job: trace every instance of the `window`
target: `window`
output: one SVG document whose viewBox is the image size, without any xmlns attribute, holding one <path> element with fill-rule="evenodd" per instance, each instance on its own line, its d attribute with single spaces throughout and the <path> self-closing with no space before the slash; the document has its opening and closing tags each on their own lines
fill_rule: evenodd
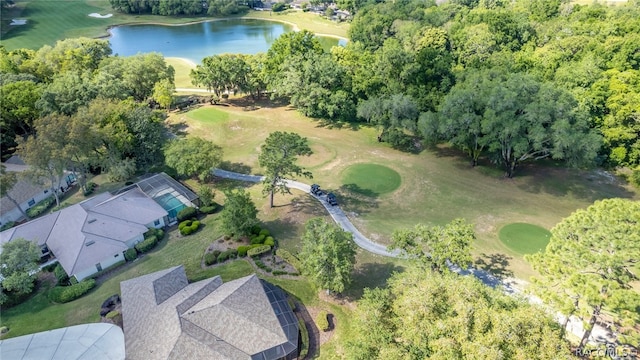
<svg viewBox="0 0 640 360">
<path fill-rule="evenodd" d="M 31 206 L 35 205 L 35 201 L 36 200 L 32 199 L 30 201 L 29 199 L 28 206 L 32 207 Z"/>
<path fill-rule="evenodd" d="M 97 271 L 101 271 L 103 270 L 101 264 L 99 263 L 95 265 L 97 270 Z"/>
<path fill-rule="evenodd" d="M 160 220 L 158 219 L 154 221 L 154 225 L 156 226 L 160 225 Z"/>
</svg>

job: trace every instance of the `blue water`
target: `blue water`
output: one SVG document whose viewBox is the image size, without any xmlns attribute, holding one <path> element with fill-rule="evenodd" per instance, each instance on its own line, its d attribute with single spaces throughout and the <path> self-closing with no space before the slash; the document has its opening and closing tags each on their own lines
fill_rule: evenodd
<svg viewBox="0 0 640 360">
<path fill-rule="evenodd" d="M 169 218 L 175 218 L 178 212 L 187 206 L 183 204 L 183 203 L 170 193 L 166 193 L 154 199 L 158 203 L 169 213 Z"/>
<path fill-rule="evenodd" d="M 204 57 L 226 53 L 254 54 L 267 51 L 271 45 L 280 35 L 293 30 L 291 26 L 283 23 L 252 19 L 230 19 L 175 26 L 157 25 L 127 25 L 114 27 L 111 31 L 110 43 L 114 54 L 125 56 L 134 55 L 138 53 L 158 52 L 167 57 L 179 57 L 186 58 L 198 64 Z M 338 39 L 328 38 L 319 38 L 325 49 L 340 43 Z"/>
</svg>

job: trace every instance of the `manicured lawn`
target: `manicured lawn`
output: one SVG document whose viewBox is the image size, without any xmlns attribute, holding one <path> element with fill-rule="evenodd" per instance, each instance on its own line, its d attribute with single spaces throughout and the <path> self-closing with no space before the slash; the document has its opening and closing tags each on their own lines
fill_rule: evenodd
<svg viewBox="0 0 640 360">
<path fill-rule="evenodd" d="M 469 167 L 467 158 L 455 151 L 446 147 L 424 150 L 418 155 L 400 152 L 377 142 L 376 129 L 364 126 L 355 131 L 350 127 L 328 127 L 299 115 L 293 108 L 278 106 L 268 101 L 255 103 L 245 101 L 235 104 L 233 99 L 230 106 L 207 106 L 185 113 L 173 115 L 168 122 L 187 125 L 187 132 L 213 141 L 224 148 L 224 158 L 228 166 L 255 174 L 262 173 L 257 163 L 260 146 L 271 131 L 281 130 L 292 131 L 308 138 L 314 154 L 299 161 L 313 173 L 313 179 L 300 179 L 309 183 L 319 183 L 326 190 L 335 192 L 351 220 L 364 234 L 381 243 L 387 243 L 394 229 L 413 226 L 418 223 L 443 224 L 461 216 L 474 225 L 478 239 L 474 245 L 474 254 L 480 258 L 500 256 L 504 261 L 505 269 L 525 280 L 534 273 L 521 255 L 505 246 L 498 238 L 498 229 L 507 224 L 517 222 L 534 223 L 549 229 L 576 209 L 586 207 L 597 199 L 613 197 L 639 197 L 632 190 L 593 171 L 571 170 L 543 164 L 523 164 L 513 180 L 502 178 L 502 171 L 485 162 L 474 168 Z M 326 215 L 308 195 L 294 190 L 292 196 L 276 196 L 276 209 L 269 208 L 258 184 L 248 187 L 258 205 L 259 216 L 284 232 L 284 247 L 294 250 L 298 248 L 303 220 L 310 217 L 306 214 Z M 372 198 L 355 192 L 344 184 L 341 174 L 352 165 L 372 162 L 392 169 L 402 178 L 401 186 L 381 198 Z M 257 110 L 248 110 L 247 105 L 259 105 Z"/>
<path fill-rule="evenodd" d="M 344 186 L 355 192 L 370 196 L 376 196 L 392 192 L 401 186 L 401 177 L 396 171 L 388 167 L 380 165 L 367 163 L 355 164 L 342 171 L 342 182 Z"/>
<path fill-rule="evenodd" d="M 54 45 L 56 41 L 67 38 L 80 37 L 99 37 L 108 36 L 107 27 L 122 24 L 145 23 L 178 24 L 211 19 L 213 17 L 170 17 L 151 15 L 133 15 L 117 13 L 111 7 L 108 0 L 62 0 L 58 1 L 44 0 L 23 0 L 17 2 L 16 7 L 7 11 L 3 9 L 1 16 L 2 24 L 0 31 L 1 44 L 9 50 L 20 48 L 38 49 L 44 45 Z M 336 23 L 323 18 L 315 14 L 299 12 L 290 12 L 269 16 L 269 12 L 249 11 L 244 17 L 290 22 L 300 29 L 306 29 L 313 32 L 333 36 L 346 37 L 349 23 Z M 8 26 L 12 18 L 27 19 L 27 24 L 19 26 Z M 114 14 L 109 18 L 98 18 L 88 17 L 89 13 Z"/>
<path fill-rule="evenodd" d="M 499 232 L 499 238 L 508 248 L 522 255 L 535 253 L 543 250 L 549 242 L 551 234 L 549 231 L 543 228 L 532 224 L 522 223 L 512 223 L 501 228 Z"/>
<path fill-rule="evenodd" d="M 191 79 L 189 75 L 190 74 L 190 70 L 195 68 L 191 62 L 180 58 L 173 58 L 169 57 L 164 59 L 167 64 L 172 66 L 175 70 L 175 78 L 174 80 L 176 88 L 200 88 L 202 87 L 195 86 L 191 83 Z"/>
</svg>

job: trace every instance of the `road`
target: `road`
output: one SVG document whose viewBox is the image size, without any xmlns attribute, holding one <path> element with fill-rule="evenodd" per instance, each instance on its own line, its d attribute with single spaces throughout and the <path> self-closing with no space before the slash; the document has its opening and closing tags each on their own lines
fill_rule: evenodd
<svg viewBox="0 0 640 360">
<path fill-rule="evenodd" d="M 288 186 L 305 192 L 317 199 L 325 208 L 337 224 L 343 229 L 353 234 L 353 241 L 361 248 L 375 254 L 384 256 L 398 258 L 403 256 L 400 251 L 390 251 L 385 246 L 372 241 L 360 233 L 347 217 L 339 206 L 331 206 L 326 200 L 326 195 L 318 196 L 310 193 L 310 185 L 291 180 L 286 180 Z M 523 282 L 513 278 L 507 278 L 501 279 L 484 270 L 471 267 L 465 270 L 454 264 L 448 263 L 450 270 L 461 275 L 472 275 L 479 279 L 482 283 L 493 288 L 502 288 L 504 292 L 512 295 L 519 294 L 527 299 L 530 303 L 539 304 L 543 304 L 542 299 L 530 294 L 525 294 L 515 286 L 519 282 Z M 256 183 L 262 181 L 263 176 L 241 174 L 220 169 L 214 169 L 213 174 L 219 177 L 236 180 Z M 610 331 L 596 324 L 593 330 L 590 339 L 590 343 L 595 343 L 599 341 L 605 341 L 612 342 L 614 338 Z M 567 326 L 567 331 L 572 333 L 577 337 L 581 338 L 584 332 L 582 321 L 576 317 L 572 317 Z M 561 313 L 555 313 L 556 320 L 562 324 L 565 318 Z"/>
</svg>

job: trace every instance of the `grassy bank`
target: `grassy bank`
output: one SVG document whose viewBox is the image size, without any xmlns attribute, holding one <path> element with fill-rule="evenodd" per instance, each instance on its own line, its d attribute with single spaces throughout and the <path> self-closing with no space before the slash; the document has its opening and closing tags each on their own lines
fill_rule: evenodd
<svg viewBox="0 0 640 360">
<path fill-rule="evenodd" d="M 45 45 L 54 45 L 56 41 L 67 38 L 80 37 L 101 37 L 108 36 L 107 29 L 112 26 L 124 24 L 154 23 L 172 25 L 217 19 L 212 17 L 171 17 L 151 15 L 135 15 L 118 13 L 113 10 L 107 0 L 56 1 L 44 0 L 18 0 L 15 6 L 7 10 L 3 9 L 1 13 L 0 43 L 10 50 L 21 48 L 37 49 Z M 322 18 L 315 14 L 299 12 L 291 12 L 270 16 L 268 12 L 251 11 L 240 17 L 259 18 L 268 20 L 289 22 L 299 29 L 306 29 L 312 32 L 341 37 L 346 37 L 348 24 L 344 23 L 339 24 Z M 10 26 L 11 19 L 27 19 L 27 25 Z M 108 18 L 98 18 L 88 17 L 89 13 L 108 14 L 114 14 Z"/>
</svg>

